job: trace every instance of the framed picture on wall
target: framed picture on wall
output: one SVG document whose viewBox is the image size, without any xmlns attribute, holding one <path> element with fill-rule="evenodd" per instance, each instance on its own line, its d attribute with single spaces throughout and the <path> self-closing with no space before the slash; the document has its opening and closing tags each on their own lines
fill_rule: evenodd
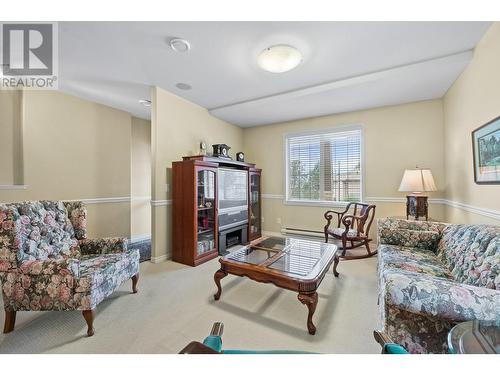
<svg viewBox="0 0 500 375">
<path fill-rule="evenodd" d="M 477 184 L 500 184 L 500 116 L 482 126 L 472 132 L 472 133 L 474 168 L 474 179 Z"/>
</svg>

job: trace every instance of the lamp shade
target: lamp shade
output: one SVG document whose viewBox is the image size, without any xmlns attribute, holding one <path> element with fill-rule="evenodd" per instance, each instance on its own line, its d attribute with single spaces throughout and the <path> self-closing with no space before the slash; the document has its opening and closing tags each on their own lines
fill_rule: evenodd
<svg viewBox="0 0 500 375">
<path fill-rule="evenodd" d="M 399 191 L 409 192 L 413 192 L 417 193 L 422 192 L 435 191 L 437 190 L 431 171 L 428 169 L 416 169 L 412 170 L 405 170 L 399 189 Z"/>
</svg>

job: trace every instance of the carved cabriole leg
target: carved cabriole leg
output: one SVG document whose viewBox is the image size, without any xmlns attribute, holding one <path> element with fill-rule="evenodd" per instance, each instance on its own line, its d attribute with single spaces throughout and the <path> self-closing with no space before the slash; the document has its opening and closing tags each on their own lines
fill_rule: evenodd
<svg viewBox="0 0 500 375">
<path fill-rule="evenodd" d="M 219 300 L 220 297 L 222 292 L 222 288 L 221 285 L 220 280 L 226 276 L 227 276 L 227 272 L 221 269 L 219 269 L 214 275 L 214 280 L 218 289 L 216 294 L 214 294 L 214 298 L 215 300 Z"/>
<path fill-rule="evenodd" d="M 339 275 L 339 273 L 337 271 L 337 267 L 339 263 L 339 259 L 340 260 L 338 255 L 337 252 L 334 256 L 334 261 L 333 272 L 335 277 L 338 277 Z"/>
<path fill-rule="evenodd" d="M 95 315 L 95 311 L 93 310 L 85 310 L 83 311 L 82 312 L 83 316 L 87 323 L 88 328 L 87 332 L 87 336 L 89 337 L 93 336 L 95 332 L 94 330 L 93 323 Z"/>
<path fill-rule="evenodd" d="M 138 291 L 137 285 L 139 280 L 139 273 L 135 274 L 137 275 L 132 276 L 132 289 L 133 293 L 137 293 Z"/>
<path fill-rule="evenodd" d="M 3 334 L 4 332 L 5 334 L 13 331 L 15 326 L 16 315 L 16 311 L 9 311 L 5 310 L 5 321 Z"/>
<path fill-rule="evenodd" d="M 316 308 L 318 299 L 318 296 L 316 292 L 307 294 L 299 293 L 298 298 L 301 303 L 306 305 L 308 309 L 307 327 L 310 334 L 313 335 L 316 333 L 316 328 L 312 321 L 312 318 Z"/>
</svg>

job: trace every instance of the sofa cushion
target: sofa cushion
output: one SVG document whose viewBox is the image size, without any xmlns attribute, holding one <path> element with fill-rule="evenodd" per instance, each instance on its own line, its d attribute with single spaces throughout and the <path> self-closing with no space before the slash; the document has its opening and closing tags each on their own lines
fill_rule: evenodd
<svg viewBox="0 0 500 375">
<path fill-rule="evenodd" d="M 337 236 L 342 236 L 345 231 L 345 228 L 334 228 L 334 229 L 330 231 Z M 357 237 L 358 233 L 356 229 L 349 229 L 347 233 L 347 237 Z"/>
<path fill-rule="evenodd" d="M 379 248 L 379 272 L 385 272 L 389 270 L 400 270 L 408 272 L 418 273 L 448 279 L 452 279 L 451 273 L 446 266 L 441 263 L 431 251 L 415 248 L 400 248 L 389 245 L 381 245 Z"/>
<path fill-rule="evenodd" d="M 493 289 L 500 289 L 500 228 L 495 226 L 481 225 L 449 225 L 444 230 L 442 239 L 439 244 L 438 255 L 440 259 L 447 265 L 455 279 L 459 282 L 477 286 L 481 286 Z"/>
<path fill-rule="evenodd" d="M 12 214 L 17 252 L 17 259 L 18 263 L 31 260 L 77 258 L 79 255 L 78 243 L 74 237 L 74 233 L 72 225 L 68 218 L 66 209 L 62 202 L 54 201 L 34 201 L 4 205 Z"/>
<path fill-rule="evenodd" d="M 440 232 L 435 231 L 406 229 L 400 229 L 396 230 L 388 229 L 380 229 L 381 237 L 381 243 L 386 243 L 408 247 L 425 249 L 429 250 L 436 251 L 441 236 Z"/>
<path fill-rule="evenodd" d="M 76 292 L 85 292 L 94 289 L 115 278 L 125 269 L 129 267 L 131 263 L 138 263 L 139 255 L 138 250 L 134 250 L 121 253 L 113 253 L 96 256 L 97 255 L 83 255 L 80 259 L 79 278 L 76 282 Z"/>
</svg>

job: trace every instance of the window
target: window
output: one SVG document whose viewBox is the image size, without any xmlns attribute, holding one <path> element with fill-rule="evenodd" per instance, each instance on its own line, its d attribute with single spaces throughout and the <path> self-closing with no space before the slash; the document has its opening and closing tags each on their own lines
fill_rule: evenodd
<svg viewBox="0 0 500 375">
<path fill-rule="evenodd" d="M 286 203 L 319 203 L 329 204 L 336 202 L 361 201 L 363 188 L 362 175 L 362 126 L 350 126 L 334 130 L 330 129 L 319 132 L 315 132 L 287 135 L 285 140 L 286 154 Z"/>
</svg>

